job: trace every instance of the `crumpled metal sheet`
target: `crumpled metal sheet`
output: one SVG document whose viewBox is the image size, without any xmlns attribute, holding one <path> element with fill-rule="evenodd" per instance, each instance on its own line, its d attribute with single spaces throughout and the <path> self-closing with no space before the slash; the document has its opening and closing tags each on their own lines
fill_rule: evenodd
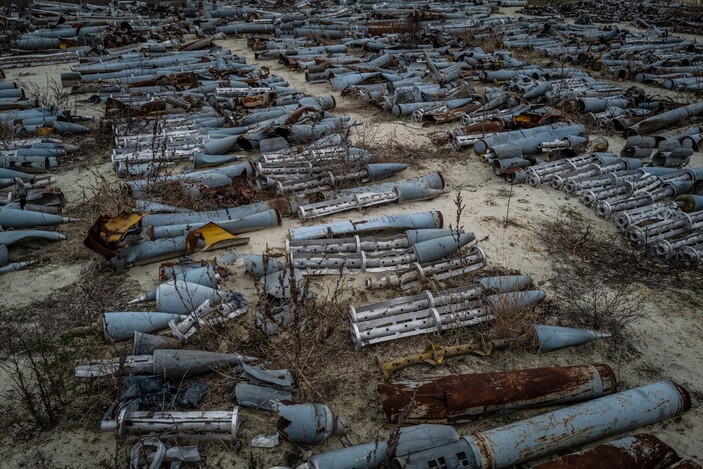
<svg viewBox="0 0 703 469">
<path fill-rule="evenodd" d="M 139 231 L 138 225 L 141 220 L 142 216 L 137 214 L 130 214 L 126 212 L 122 212 L 117 217 L 111 217 L 107 215 L 100 216 L 89 230 L 83 244 L 93 251 L 109 259 L 113 257 L 121 248 L 121 243 L 126 235 L 130 233 Z"/>
</svg>

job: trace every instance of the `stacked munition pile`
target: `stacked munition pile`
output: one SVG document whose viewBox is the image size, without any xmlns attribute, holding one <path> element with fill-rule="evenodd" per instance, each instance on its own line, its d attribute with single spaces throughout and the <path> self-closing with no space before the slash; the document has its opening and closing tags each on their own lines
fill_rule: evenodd
<svg viewBox="0 0 703 469">
<path fill-rule="evenodd" d="M 314 326 L 319 291 L 311 277 L 360 275 L 368 293 L 387 296 L 348 306 L 350 339 L 335 345 L 364 350 L 460 330 L 477 332 L 470 342 L 443 347 L 431 342 L 419 353 L 380 364 L 386 382 L 395 371 L 420 364 L 441 365 L 445 359 L 468 354 L 485 356 L 504 348 L 541 354 L 609 337 L 608 333 L 533 323 L 514 337 L 484 337 L 495 322 L 541 309 L 546 293 L 528 276 L 477 273 L 490 263 L 472 232 L 446 225 L 441 211 L 420 211 L 418 202 L 446 196 L 450 180 L 437 171 L 406 176 L 407 163 L 386 161 L 354 139 L 354 120 L 337 108 L 337 93 L 419 126 L 452 124 L 449 138 L 459 157 L 475 156 L 511 183 L 547 184 L 611 219 L 632 242 L 665 257 L 703 266 L 703 169 L 690 166 L 703 144 L 703 103 L 670 99 L 611 79 L 626 79 L 687 92 L 703 91 L 700 44 L 674 34 L 700 25 L 694 14 L 670 29 L 647 3 L 618 14 L 637 22 L 635 30 L 597 23 L 603 15 L 589 8 L 573 24 L 564 20 L 571 8 L 547 6 L 531 11 L 543 17 L 498 16 L 499 8 L 528 6 L 525 0 L 446 1 L 252 2 L 232 1 L 159 8 L 136 2 L 119 2 L 106 6 L 41 2 L 2 18 L 7 27 L 0 42 L 19 54 L 0 58 L 0 69 L 71 62 L 60 81 L 73 95 L 104 106 L 104 121 L 115 136 L 110 163 L 133 207 L 121 213 L 99 214 L 83 243 L 116 269 L 177 259 L 160 265 L 159 284 L 130 301 L 128 311 L 101 311 L 95 321 L 67 331 L 71 337 L 97 333 L 106 345 L 133 341 L 129 352 L 77 365 L 76 378 L 120 379 L 122 392 L 100 422 L 120 440 L 139 439 L 129 455 L 131 468 L 201 462 L 197 446 L 172 446 L 166 439 L 241 439 L 240 421 L 276 414 L 276 433 L 254 437 L 251 447 L 275 447 L 281 435 L 310 455 L 300 469 L 349 469 L 508 468 L 542 458 L 540 467 L 591 467 L 624 461 L 632 467 L 668 467 L 681 459 L 673 448 L 651 434 L 626 435 L 570 455 L 571 450 L 684 413 L 692 406 L 688 391 L 671 380 L 622 389 L 615 371 L 603 362 L 415 378 L 378 385 L 382 415 L 399 429 L 388 439 L 311 452 L 310 447 L 346 433 L 349 424 L 326 403 L 295 402 L 302 369 L 271 369 L 275 364 L 236 352 L 238 341 L 204 351 L 218 329 L 243 320 L 251 304 L 242 293 L 226 288 L 225 276 L 238 268 L 253 277 L 258 299 L 252 320 L 259 338 L 286 339 Z M 62 240 L 64 235 L 35 228 L 73 221 L 60 214 L 65 202 L 50 173 L 77 147 L 67 138 L 87 132 L 89 118 L 36 102 L 18 82 L 0 82 L 0 122 L 14 136 L 0 147 L 0 190 L 0 274 L 28 266 L 26 262 L 9 262 L 8 246 L 30 239 Z M 276 60 L 312 84 L 329 84 L 332 95 L 314 96 L 294 87 L 283 77 L 217 44 L 217 39 L 243 35 L 258 61 Z M 217 372 L 236 383 L 223 410 L 199 410 L 208 385 L 198 377 Z M 289 239 L 272 248 L 276 255 L 241 252 L 255 230 L 273 229 L 285 223 Z M 512 423 L 461 435 L 450 425 L 509 411 L 517 413 Z M 608 151 L 608 142 L 588 135 L 590 126 L 620 131 L 627 142 L 620 155 Z M 236 246 L 236 250 L 207 261 L 194 261 L 190 255 Z M 377 206 L 411 204 L 383 215 L 369 213 Z M 313 352 L 313 346 L 301 341 L 300 357 Z M 690 12 L 681 5 L 665 5 L 667 12 Z M 548 60 L 525 61 L 525 50 Z M 518 412 L 549 407 L 529 417 Z M 499 47 L 480 47 L 494 39 Z"/>
</svg>

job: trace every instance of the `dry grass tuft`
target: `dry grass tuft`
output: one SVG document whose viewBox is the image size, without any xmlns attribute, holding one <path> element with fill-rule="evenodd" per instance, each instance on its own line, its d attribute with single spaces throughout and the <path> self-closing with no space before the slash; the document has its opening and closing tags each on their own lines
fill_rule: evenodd
<svg viewBox="0 0 703 469">
<path fill-rule="evenodd" d="M 541 315 L 541 309 L 538 307 L 521 307 L 516 299 L 504 299 L 497 303 L 495 310 L 495 315 L 490 333 L 491 337 L 506 338 L 518 337 L 528 328 L 532 325 L 538 323 L 538 319 Z"/>
</svg>

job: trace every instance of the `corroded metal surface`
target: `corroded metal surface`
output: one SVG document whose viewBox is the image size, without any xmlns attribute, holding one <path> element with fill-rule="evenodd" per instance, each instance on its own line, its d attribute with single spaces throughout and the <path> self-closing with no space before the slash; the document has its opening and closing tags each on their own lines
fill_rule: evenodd
<svg viewBox="0 0 703 469">
<path fill-rule="evenodd" d="M 458 422 L 494 412 L 507 412 L 525 408 L 586 400 L 609 394 L 615 391 L 618 383 L 616 375 L 609 366 L 601 364 L 578 366 L 528 369 L 508 372 L 452 375 L 430 380 L 378 385 L 384 414 L 390 422 L 396 422 L 406 407 L 411 406 L 406 421 L 415 422 L 447 421 Z"/>
<path fill-rule="evenodd" d="M 533 466 L 533 469 L 589 469 L 598 467 L 604 469 L 663 469 L 680 460 L 675 450 L 655 436 L 650 434 L 640 434 L 633 436 L 629 436 L 606 444 L 598 445 L 590 449 L 558 458 L 551 461 Z"/>
</svg>

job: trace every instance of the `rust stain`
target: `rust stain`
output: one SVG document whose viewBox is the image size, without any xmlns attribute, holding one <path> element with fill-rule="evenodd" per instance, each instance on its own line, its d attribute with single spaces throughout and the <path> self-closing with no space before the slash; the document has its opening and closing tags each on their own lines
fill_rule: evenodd
<svg viewBox="0 0 703 469">
<path fill-rule="evenodd" d="M 505 124 L 500 119 L 485 121 L 470 125 L 461 127 L 461 131 L 465 134 L 479 134 L 487 132 L 499 132 L 505 130 Z"/>
<path fill-rule="evenodd" d="M 302 106 L 290 114 L 285 121 L 284 125 L 291 125 L 297 122 L 304 113 L 311 111 L 316 112 L 317 110 L 315 108 L 307 106 Z"/>
<path fill-rule="evenodd" d="M 486 463 L 485 465 L 481 464 L 481 467 L 491 468 L 495 467 L 492 449 L 490 444 L 486 441 L 484 436 L 480 433 L 476 433 L 471 436 L 472 440 L 476 445 L 479 450 L 479 454 L 484 458 Z"/>
<path fill-rule="evenodd" d="M 415 422 L 459 422 L 498 411 L 508 411 L 563 402 L 572 402 L 613 393 L 617 387 L 617 377 L 609 366 L 601 364 L 577 366 L 528 369 L 509 372 L 451 375 L 421 382 L 407 382 L 378 385 L 383 410 L 389 422 L 396 422 L 406 407 L 411 406 L 407 420 Z M 596 391 L 602 386 L 602 394 Z"/>
<path fill-rule="evenodd" d="M 159 277 L 160 281 L 165 282 L 173 279 L 173 277 L 166 275 L 166 269 L 180 267 L 184 265 L 188 265 L 191 268 L 205 267 L 209 264 L 205 261 L 185 261 L 181 262 L 165 262 L 160 264 L 159 269 Z"/>
<path fill-rule="evenodd" d="M 451 122 L 455 120 L 460 118 L 464 113 L 469 113 L 474 111 L 481 106 L 477 104 L 469 103 L 469 104 L 450 110 L 433 114 L 432 113 L 424 115 L 422 119 L 426 121 L 426 124 L 433 123 L 444 123 Z"/>
<path fill-rule="evenodd" d="M 649 434 L 640 434 L 634 436 L 631 443 L 626 445 L 613 442 L 596 446 L 588 450 L 567 455 L 551 461 L 534 466 L 533 469 L 581 469 L 600 468 L 605 469 L 609 468 L 618 469 L 662 469 L 668 467 L 681 459 L 674 449 L 653 435 Z"/>
<path fill-rule="evenodd" d="M 270 209 L 274 209 L 278 211 L 282 216 L 287 216 L 292 214 L 292 210 L 291 203 L 288 199 L 284 198 L 278 198 L 269 200 L 267 204 Z"/>
<path fill-rule="evenodd" d="M 273 98 L 270 94 L 266 93 L 262 93 L 252 96 L 246 96 L 241 98 L 241 102 L 243 107 L 248 108 L 252 108 L 265 107 L 271 105 L 272 99 Z"/>
</svg>

